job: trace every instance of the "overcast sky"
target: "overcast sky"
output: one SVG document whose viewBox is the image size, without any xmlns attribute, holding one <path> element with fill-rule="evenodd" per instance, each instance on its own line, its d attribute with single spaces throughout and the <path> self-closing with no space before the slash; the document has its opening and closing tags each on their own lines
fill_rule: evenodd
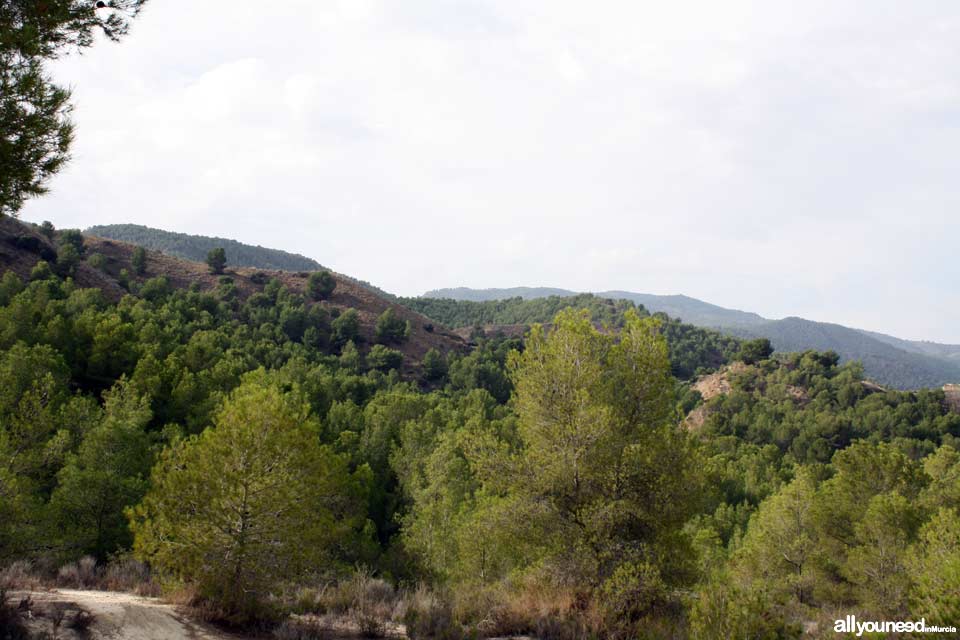
<svg viewBox="0 0 960 640">
<path fill-rule="evenodd" d="M 680 293 L 771 317 L 794 315 L 923 339 L 960 343 L 960 208 L 960 6 L 954 1 L 583 2 L 506 0 L 152 1 L 123 44 L 105 44 L 56 64 L 55 75 L 74 89 L 78 135 L 72 164 L 52 182 L 52 194 L 28 204 L 22 217 L 68 227 L 129 222 L 189 233 L 217 235 L 295 252 L 399 294 L 414 295 L 435 287 L 542 285 L 584 290 L 622 289 L 650 293 Z"/>
</svg>

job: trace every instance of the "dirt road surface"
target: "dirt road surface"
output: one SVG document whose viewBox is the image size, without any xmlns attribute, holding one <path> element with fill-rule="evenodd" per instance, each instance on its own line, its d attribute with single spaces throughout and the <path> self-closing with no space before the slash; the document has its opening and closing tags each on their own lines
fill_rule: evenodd
<svg viewBox="0 0 960 640">
<path fill-rule="evenodd" d="M 86 610 L 95 615 L 95 621 L 91 629 L 91 640 L 240 640 L 240 636 L 230 635 L 205 625 L 191 621 L 177 612 L 175 607 L 155 599 L 114 592 L 60 589 L 47 592 L 32 592 L 31 597 L 41 607 L 54 604 L 70 604 Z"/>
</svg>

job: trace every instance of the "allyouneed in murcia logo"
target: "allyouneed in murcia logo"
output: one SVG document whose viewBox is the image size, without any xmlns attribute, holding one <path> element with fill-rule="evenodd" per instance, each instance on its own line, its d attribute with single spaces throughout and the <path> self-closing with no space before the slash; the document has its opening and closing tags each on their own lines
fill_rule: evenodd
<svg viewBox="0 0 960 640">
<path fill-rule="evenodd" d="M 866 633 L 957 633 L 957 627 L 951 626 L 927 625 L 923 618 L 917 621 L 858 621 L 855 615 L 849 615 L 842 619 L 836 620 L 834 630 L 838 633 L 852 633 L 859 637 Z"/>
</svg>

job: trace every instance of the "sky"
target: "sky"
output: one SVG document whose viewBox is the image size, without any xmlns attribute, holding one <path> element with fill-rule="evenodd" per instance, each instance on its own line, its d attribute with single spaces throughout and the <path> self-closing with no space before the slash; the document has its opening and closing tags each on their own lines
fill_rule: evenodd
<svg viewBox="0 0 960 640">
<path fill-rule="evenodd" d="M 66 228 L 128 222 L 188 233 L 220 236 L 308 255 L 327 266 L 404 296 L 442 287 L 553 286 L 585 291 L 618 289 L 649 293 L 679 293 L 773 318 L 798 316 L 920 339 L 960 343 L 960 164 L 960 6 L 954 0 L 615 2 L 504 0 L 204 0 L 196 2 L 151 1 L 122 44 L 105 43 L 55 63 L 53 76 L 73 88 L 77 134 L 72 163 L 51 182 L 51 193 L 26 205 L 21 217 Z"/>
</svg>

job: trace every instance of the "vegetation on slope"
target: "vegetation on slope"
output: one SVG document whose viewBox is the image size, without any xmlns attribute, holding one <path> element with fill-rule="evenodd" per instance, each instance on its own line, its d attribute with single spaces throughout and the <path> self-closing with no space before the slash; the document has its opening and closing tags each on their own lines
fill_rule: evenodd
<svg viewBox="0 0 960 640">
<path fill-rule="evenodd" d="M 729 375 L 729 390 L 706 401 L 671 376 L 669 322 L 623 306 L 617 334 L 596 330 L 589 310 L 561 309 L 547 332 L 535 325 L 526 340 L 479 338 L 471 353 L 430 349 L 402 377 L 386 355 L 357 349 L 357 313 L 310 304 L 278 278 L 241 295 L 233 275 L 221 280 L 198 265 L 191 276 L 217 286 L 176 288 L 152 272 L 161 256 L 149 254 L 144 279 L 131 281 L 131 293 L 113 301 L 100 290 L 79 288 L 60 264 L 40 261 L 26 280 L 8 269 L 0 281 L 0 560 L 33 559 L 55 567 L 91 553 L 101 561 L 129 551 L 195 593 L 213 615 L 238 623 L 278 619 L 285 612 L 344 607 L 370 623 L 368 591 L 343 585 L 347 605 L 296 590 L 308 584 L 353 584 L 353 566 L 364 565 L 394 584 L 427 583 L 434 591 L 409 601 L 405 620 L 420 638 L 552 632 L 555 637 L 652 637 L 794 636 L 803 623 L 828 620 L 840 605 L 865 617 L 934 615 L 955 576 L 930 559 L 957 553 L 938 537 L 959 527 L 960 417 L 947 411 L 942 392 L 902 393 L 863 384 L 860 367 L 814 351 L 771 359 L 764 344 L 741 345 L 740 355 L 750 362 Z M 380 351 L 389 352 L 408 330 L 393 312 L 382 315 Z M 799 501 L 820 514 L 791 530 L 789 505 Z M 877 581 L 878 543 L 900 560 Z M 771 550 L 802 543 L 805 556 L 784 560 Z M 245 533 L 218 525 L 228 512 L 241 514 Z M 691 407 L 705 414 L 697 430 L 680 425 Z M 78 266 L 87 264 L 100 241 L 90 239 Z"/>
<path fill-rule="evenodd" d="M 636 307 L 631 301 L 607 299 L 587 294 L 566 297 L 556 296 L 528 299 L 517 297 L 504 300 L 477 302 L 430 298 L 404 298 L 398 300 L 404 305 L 448 326 L 457 327 L 482 327 L 494 333 L 508 325 L 526 326 L 535 323 L 549 323 L 558 312 L 564 309 L 588 309 L 593 323 L 599 326 L 617 329 L 624 325 L 626 312 L 634 310 L 642 316 L 649 315 L 643 307 Z M 687 379 L 718 367 L 730 361 L 740 351 L 741 341 L 710 330 L 700 328 L 674 320 L 663 314 L 655 314 L 660 322 L 661 329 L 667 340 L 672 371 L 678 378 Z"/>
<path fill-rule="evenodd" d="M 307 257 L 279 250 L 250 245 L 223 238 L 171 232 L 134 224 L 117 224 L 91 227 L 85 230 L 86 234 L 138 245 L 170 255 L 197 262 L 204 262 L 211 251 L 220 248 L 225 250 L 227 265 L 272 270 L 299 271 L 315 271 L 323 268 L 318 262 Z"/>
</svg>

